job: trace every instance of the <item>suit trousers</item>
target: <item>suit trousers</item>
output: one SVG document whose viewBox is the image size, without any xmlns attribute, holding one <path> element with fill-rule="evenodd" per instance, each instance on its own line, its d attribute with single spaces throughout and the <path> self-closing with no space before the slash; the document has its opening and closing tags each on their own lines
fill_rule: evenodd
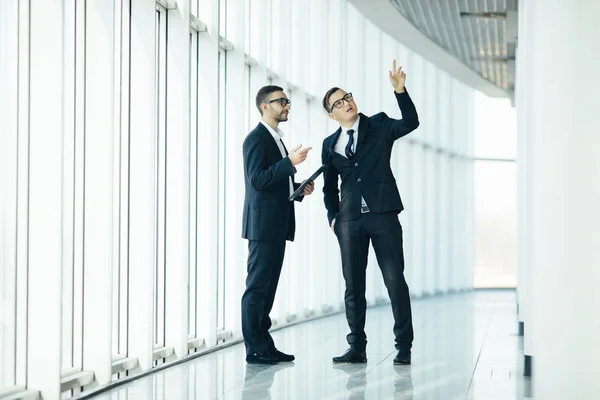
<svg viewBox="0 0 600 400">
<path fill-rule="evenodd" d="M 343 275 L 346 283 L 345 298 L 346 316 L 350 330 L 347 340 L 351 347 L 358 350 L 364 350 L 366 346 L 365 320 L 366 316 L 366 272 L 369 243 L 372 242 L 375 253 L 391 303 L 394 321 L 395 348 L 400 349 L 411 349 L 413 339 L 413 331 L 409 289 L 404 276 L 404 262 L 402 228 L 399 222 L 397 213 L 393 212 L 385 213 L 376 213 L 371 212 L 362 214 L 356 220 L 336 222 L 334 228 L 340 246 L 342 262 Z"/>
<path fill-rule="evenodd" d="M 242 331 L 246 348 L 247 354 L 275 350 L 273 339 L 268 331 L 271 326 L 271 320 L 269 314 L 272 308 L 281 271 L 284 257 L 286 242 L 271 242 L 250 240 L 248 245 L 249 251 L 247 269 L 246 289 L 242 298 Z"/>
</svg>

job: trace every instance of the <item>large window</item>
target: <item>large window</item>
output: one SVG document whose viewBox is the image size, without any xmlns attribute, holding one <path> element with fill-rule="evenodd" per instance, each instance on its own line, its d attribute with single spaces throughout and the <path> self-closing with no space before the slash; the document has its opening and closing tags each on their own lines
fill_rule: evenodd
<svg viewBox="0 0 600 400">
<path fill-rule="evenodd" d="M 198 229 L 202 229 L 202 226 L 198 224 L 198 195 L 200 187 L 198 180 L 199 167 L 198 160 L 199 153 L 198 126 L 198 76 L 199 72 L 198 33 L 193 31 L 190 35 L 190 149 L 190 215 L 189 219 L 190 223 L 190 247 L 190 251 L 188 267 L 188 277 L 189 281 L 188 290 L 188 301 L 189 307 L 188 314 L 188 334 L 189 338 L 197 338 L 198 292 L 198 250 L 197 245 Z"/>
<path fill-rule="evenodd" d="M 476 128 L 475 147 L 476 157 L 474 173 L 476 229 L 474 287 L 516 287 L 517 242 L 516 233 L 516 181 L 516 116 L 507 99 L 492 99 L 478 92 L 475 97 L 476 118 L 475 123 Z"/>
<path fill-rule="evenodd" d="M 226 225 L 227 214 L 225 208 L 227 171 L 226 166 L 227 160 L 226 143 L 227 139 L 225 134 L 227 126 L 226 101 L 227 75 L 227 52 L 222 49 L 219 52 L 218 65 L 219 81 L 218 108 L 218 134 L 219 138 L 218 145 L 218 172 L 219 176 L 218 183 L 218 254 L 217 277 L 217 330 L 221 331 L 225 329 L 225 312 L 226 280 L 225 282 L 226 270 L 226 260 L 227 256 L 226 249 Z"/>
<path fill-rule="evenodd" d="M 58 398 L 57 385 L 48 376 L 69 378 L 79 371 L 100 385 L 209 347 L 241 338 L 241 300 L 245 283 L 247 242 L 240 238 L 244 196 L 243 139 L 261 118 L 253 102 L 258 88 L 268 84 L 280 85 L 293 101 L 290 120 L 280 126 L 288 149 L 300 144 L 314 147 L 306 162 L 298 166 L 295 181 L 300 182 L 320 165 L 322 139 L 338 128 L 319 103 L 325 91 L 334 85 L 353 91 L 361 112 L 369 114 L 385 111 L 391 118 L 400 116 L 386 73 L 395 56 L 407 69 L 411 94 L 422 118 L 419 130 L 397 143 L 392 166 L 406 209 L 403 213 L 408 282 L 414 295 L 467 288 L 471 286 L 472 134 L 472 91 L 400 44 L 366 19 L 348 0 L 203 0 L 150 2 L 65 0 L 54 6 L 43 0 L 0 0 L 0 300 L 0 387 L 37 384 L 44 398 Z M 344 288 L 337 240 L 327 225 L 319 177 L 314 195 L 296 206 L 296 239 L 287 245 L 286 258 L 272 315 L 276 326 L 341 310 Z M 477 126 L 495 152 L 478 150 L 475 174 L 478 223 L 477 284 L 510 282 L 512 243 L 502 255 L 492 243 L 511 243 L 514 154 L 499 154 L 496 140 L 511 129 L 496 130 L 502 115 L 488 116 L 486 124 Z M 374 257 L 370 257 L 368 296 L 375 303 L 388 298 Z M 43 25 L 47 18 L 61 23 Z M 190 15 L 180 11 L 188 3 Z"/>
<path fill-rule="evenodd" d="M 18 5 L 16 0 L 0 2 L 0 77 L 0 118 L 3 126 L 0 130 L 0 237 L 0 390 L 15 385 L 17 381 L 16 373 L 17 355 L 17 305 L 18 301 L 17 290 L 17 222 L 18 148 L 17 128 L 18 124 L 17 104 L 18 96 L 18 26 Z"/>
<path fill-rule="evenodd" d="M 255 112 L 256 109 L 255 104 L 254 97 L 251 91 L 252 86 L 251 82 L 252 76 L 252 67 L 246 64 L 245 71 L 244 98 L 245 100 L 245 114 L 244 119 L 245 125 L 245 129 L 248 133 L 252 129 L 251 122 L 251 114 Z"/>
<path fill-rule="evenodd" d="M 219 12 L 219 33 L 222 37 L 226 37 L 227 35 L 227 24 L 228 20 L 227 15 L 227 0 L 218 0 Z"/>
<path fill-rule="evenodd" d="M 129 300 L 129 239 L 129 118 L 129 52 L 130 40 L 129 36 L 130 18 L 130 5 L 129 1 L 116 2 L 115 17 L 115 43 L 120 43 L 122 51 L 115 53 L 114 112 L 115 136 L 115 154 L 118 158 L 114 176 L 115 182 L 114 204 L 117 205 L 114 217 L 115 234 L 113 240 L 114 255 L 113 272 L 113 307 L 112 314 L 113 324 L 112 328 L 113 332 L 112 345 L 113 359 L 121 359 L 128 356 L 128 341 Z"/>
<path fill-rule="evenodd" d="M 246 52 L 260 63 L 264 65 L 266 64 L 266 54 L 269 41 L 267 33 L 270 19 L 269 8 L 267 0 L 247 0 L 248 4 L 247 7 L 248 13 L 247 17 L 248 25 L 246 31 Z"/>
<path fill-rule="evenodd" d="M 63 179 L 63 252 L 62 285 L 62 356 L 61 363 L 63 374 L 82 368 L 83 358 L 82 350 L 83 342 L 83 294 L 84 258 L 83 250 L 84 242 L 84 192 L 85 188 L 84 175 L 85 153 L 85 63 L 86 5 L 79 1 L 72 0 L 65 2 L 65 68 L 66 74 L 70 79 L 65 79 L 65 93 L 64 116 L 65 125 L 64 136 Z"/>
<path fill-rule="evenodd" d="M 475 164 L 474 186 L 475 190 L 476 235 L 474 287 L 516 287 L 516 262 L 517 258 L 516 237 L 516 179 L 517 169 L 516 162 L 509 162 L 490 160 L 478 160 Z"/>
<path fill-rule="evenodd" d="M 165 347 L 165 313 L 166 299 L 165 295 L 166 285 L 165 237 L 166 233 L 165 221 L 166 205 L 166 142 L 167 138 L 166 127 L 167 99 L 167 37 L 168 11 L 157 4 L 156 13 L 156 127 L 155 133 L 156 141 L 155 175 L 156 179 L 156 231 L 154 289 L 154 313 L 155 317 L 154 338 L 154 348 Z"/>
</svg>

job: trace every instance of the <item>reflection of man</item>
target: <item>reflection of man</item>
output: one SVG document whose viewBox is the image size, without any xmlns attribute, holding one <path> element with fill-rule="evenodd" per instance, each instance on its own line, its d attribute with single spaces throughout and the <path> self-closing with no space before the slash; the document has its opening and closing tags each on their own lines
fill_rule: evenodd
<svg viewBox="0 0 600 400">
<path fill-rule="evenodd" d="M 293 177 L 296 171 L 295 166 L 304 161 L 311 147 L 303 148 L 298 146 L 288 153 L 282 141 L 283 132 L 277 127 L 279 123 L 287 120 L 291 105 L 282 88 L 275 86 L 265 86 L 257 92 L 256 103 L 263 120 L 247 136 L 243 144 L 243 156 L 245 180 L 245 194 L 243 216 L 242 237 L 249 240 L 248 270 L 245 293 L 242 298 L 242 329 L 247 352 L 247 363 L 272 364 L 282 361 L 293 361 L 295 357 L 278 351 L 268 330 L 271 326 L 270 312 L 272 308 L 284 257 L 286 240 L 294 240 L 295 228 L 294 204 L 287 198 L 301 185 L 293 182 Z M 315 184 L 311 182 L 304 190 L 303 195 L 311 195 Z"/>
<path fill-rule="evenodd" d="M 284 363 L 270 366 L 260 365 L 246 365 L 246 374 L 244 380 L 244 385 L 242 391 L 242 400 L 253 399 L 270 400 L 272 397 L 270 391 L 274 383 L 276 373 L 286 368 L 294 367 L 294 363 Z M 273 394 L 273 398 L 280 398 L 277 394 Z"/>
<path fill-rule="evenodd" d="M 341 370 L 345 372 L 348 376 L 347 377 L 346 389 L 349 394 L 347 400 L 365 400 L 365 391 L 367 387 L 367 376 L 366 371 L 367 365 L 363 363 L 364 364 L 355 364 L 351 365 L 345 364 L 338 364 L 334 365 L 334 369 Z"/>
<path fill-rule="evenodd" d="M 366 363 L 366 335 L 364 330 L 366 313 L 365 278 L 369 244 L 371 240 L 390 297 L 394 319 L 395 346 L 398 351 L 393 364 L 410 364 L 413 332 L 409 292 L 404 276 L 404 258 L 402 244 L 402 229 L 397 215 L 404 208 L 389 164 L 394 141 L 419 127 L 418 116 L 414 105 L 404 87 L 406 76 L 401 67 L 397 69 L 395 59 L 389 76 L 403 119 L 399 120 L 390 118 L 383 112 L 370 117 L 358 113 L 352 94 L 336 87 L 329 90 L 322 100 L 330 118 L 340 123 L 340 128 L 323 142 L 322 163 L 327 165 L 324 175 L 324 199 L 330 225 L 337 237 L 341 251 L 343 275 L 346 283 L 345 298 L 346 315 L 350 331 L 347 337 L 350 347 L 343 356 L 333 358 L 334 363 Z M 339 196 L 338 177 L 341 177 L 341 201 Z"/>
<path fill-rule="evenodd" d="M 409 366 L 407 370 L 407 368 L 403 367 L 394 367 L 396 374 L 394 381 L 394 400 L 412 400 L 414 395 L 414 388 L 412 382 L 411 371 Z"/>
</svg>

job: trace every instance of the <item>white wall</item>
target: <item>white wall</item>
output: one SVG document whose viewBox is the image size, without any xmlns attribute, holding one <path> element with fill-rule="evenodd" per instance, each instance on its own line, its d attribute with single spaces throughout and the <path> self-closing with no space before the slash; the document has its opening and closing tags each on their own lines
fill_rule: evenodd
<svg viewBox="0 0 600 400">
<path fill-rule="evenodd" d="M 523 300 L 520 319 L 525 323 L 525 355 L 532 357 L 533 393 L 537 399 L 590 398 L 600 391 L 600 382 L 597 378 L 597 361 L 600 356 L 600 324 L 598 283 L 600 279 L 600 237 L 598 229 L 600 222 L 600 182 L 597 178 L 600 167 L 598 152 L 600 125 L 598 118 L 600 99 L 597 95 L 597 72 L 600 67 L 600 54 L 587 50 L 594 47 L 599 34 L 600 3 L 591 1 L 570 2 L 552 1 L 527 1 L 520 4 L 519 15 L 523 29 L 519 39 L 517 103 L 518 110 L 520 155 L 524 155 L 525 163 L 519 165 L 520 186 L 522 190 L 520 200 L 520 269 L 519 298 Z M 564 90 L 557 92 L 551 83 L 564 76 L 569 78 Z"/>
</svg>

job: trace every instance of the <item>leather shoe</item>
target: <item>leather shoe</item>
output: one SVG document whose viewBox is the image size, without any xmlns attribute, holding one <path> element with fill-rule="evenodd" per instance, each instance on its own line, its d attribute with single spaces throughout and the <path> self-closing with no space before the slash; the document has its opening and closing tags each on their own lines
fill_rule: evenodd
<svg viewBox="0 0 600 400">
<path fill-rule="evenodd" d="M 267 364 L 272 365 L 277 363 L 280 361 L 268 351 L 264 352 L 259 352 L 247 355 L 246 358 L 247 363 L 252 364 Z"/>
<path fill-rule="evenodd" d="M 393 361 L 394 365 L 407 365 L 411 364 L 411 350 L 399 349 L 396 356 Z"/>
<path fill-rule="evenodd" d="M 276 358 L 279 362 L 291 362 L 295 360 L 295 356 L 286 354 L 280 351 L 275 349 L 270 351 L 270 354 Z"/>
<path fill-rule="evenodd" d="M 360 351 L 350 348 L 341 356 L 335 357 L 332 359 L 334 363 L 367 363 L 366 352 L 364 351 Z"/>
</svg>

